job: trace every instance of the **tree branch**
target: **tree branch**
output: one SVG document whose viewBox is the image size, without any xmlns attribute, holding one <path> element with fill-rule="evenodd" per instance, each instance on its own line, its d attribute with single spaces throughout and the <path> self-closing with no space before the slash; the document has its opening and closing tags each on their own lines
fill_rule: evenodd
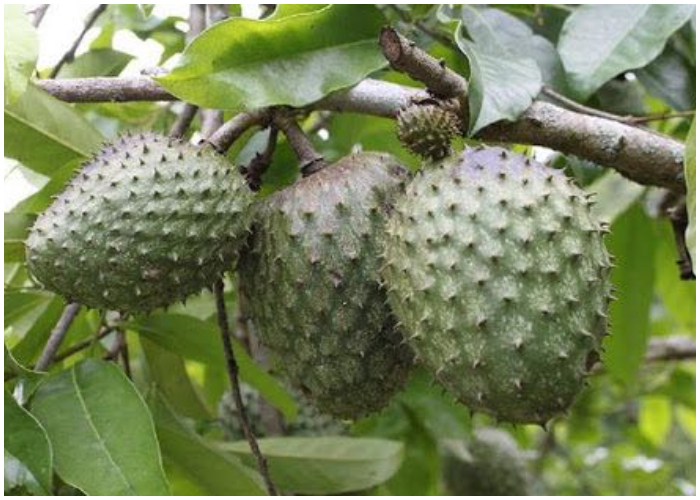
<svg viewBox="0 0 700 500">
<path fill-rule="evenodd" d="M 678 192 L 684 192 L 683 166 L 684 146 L 673 139 L 613 121 L 569 111 L 548 103 L 536 102 L 515 122 L 500 122 L 480 131 L 477 135 L 481 140 L 539 145 L 581 157 L 618 171 L 623 175 L 640 184 L 660 186 Z M 173 96 L 147 77 L 130 78 L 95 78 L 60 80 L 40 80 L 36 84 L 57 98 L 71 102 L 127 101 L 138 100 L 174 100 Z M 399 110 L 413 100 L 427 96 L 423 90 L 371 79 L 366 79 L 350 89 L 339 91 L 308 107 L 308 109 L 363 113 L 381 117 L 394 118 Z M 250 127 L 263 125 L 269 121 L 270 109 L 261 109 L 239 114 L 221 127 L 208 141 L 223 152 Z"/>
<path fill-rule="evenodd" d="M 42 353 L 34 368 L 37 371 L 45 371 L 51 363 L 63 340 L 69 328 L 80 309 L 80 304 L 72 303 L 65 307 L 62 314 L 55 327 L 51 333 Z"/>
<path fill-rule="evenodd" d="M 466 80 L 446 66 L 444 61 L 439 61 L 417 47 L 415 43 L 407 39 L 391 28 L 386 27 L 381 30 L 379 43 L 386 58 L 393 69 L 405 73 L 413 79 L 424 83 L 430 92 L 438 97 L 447 98 L 456 97 L 463 98 L 467 93 L 467 84 Z"/>
<path fill-rule="evenodd" d="M 647 362 L 678 360 L 695 359 L 696 355 L 696 344 L 693 338 L 681 336 L 669 336 L 667 337 L 652 337 L 649 342 L 645 358 Z"/>
<path fill-rule="evenodd" d="M 230 329 L 224 301 L 224 287 L 222 279 L 218 279 L 214 285 L 214 289 L 217 312 L 217 316 L 221 334 L 227 366 L 227 370 L 237 410 L 237 415 L 241 429 L 249 444 L 252 453 L 255 457 L 257 461 L 259 471 L 265 483 L 267 490 L 270 495 L 277 495 L 277 491 L 270 476 L 266 459 L 262 454 L 259 448 L 256 438 L 251 430 L 246 409 L 242 399 L 238 374 L 239 368 L 233 350 L 231 339 L 232 335 Z"/>
<path fill-rule="evenodd" d="M 70 48 L 62 57 L 54 67 L 48 77 L 52 79 L 56 77 L 65 63 L 70 62 L 74 59 L 77 50 L 85 35 L 94 24 L 99 16 L 106 10 L 107 6 L 106 4 L 100 4 L 88 17 L 81 32 Z"/>
<path fill-rule="evenodd" d="M 34 28 L 38 28 L 40 26 L 47 11 L 51 4 L 39 4 L 31 13 L 33 14 L 32 25 Z"/>
</svg>

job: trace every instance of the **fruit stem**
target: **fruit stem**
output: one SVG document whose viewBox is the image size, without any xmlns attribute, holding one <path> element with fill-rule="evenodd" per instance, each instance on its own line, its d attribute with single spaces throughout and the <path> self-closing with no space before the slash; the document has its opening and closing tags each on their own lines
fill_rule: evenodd
<svg viewBox="0 0 700 500">
<path fill-rule="evenodd" d="M 69 328 L 80 309 L 80 304 L 76 303 L 70 303 L 65 307 L 61 316 L 55 327 L 51 333 L 42 353 L 34 368 L 35 371 L 45 371 L 51 363 L 63 340 Z"/>
<path fill-rule="evenodd" d="M 316 151 L 311 141 L 293 117 L 279 113 L 277 113 L 273 119 L 275 124 L 285 135 L 299 160 L 302 176 L 307 177 L 327 166 L 323 156 Z"/>
<path fill-rule="evenodd" d="M 237 415 L 241 429 L 249 444 L 252 454 L 256 458 L 259 471 L 265 483 L 269 495 L 278 495 L 276 488 L 270 476 L 266 458 L 262 455 L 255 436 L 251 430 L 246 409 L 242 399 L 239 379 L 238 375 L 239 369 L 234 353 L 231 340 L 232 336 L 225 307 L 223 279 L 219 278 L 214 284 L 214 289 L 218 322 L 220 328 L 229 379 L 237 410 Z"/>
</svg>

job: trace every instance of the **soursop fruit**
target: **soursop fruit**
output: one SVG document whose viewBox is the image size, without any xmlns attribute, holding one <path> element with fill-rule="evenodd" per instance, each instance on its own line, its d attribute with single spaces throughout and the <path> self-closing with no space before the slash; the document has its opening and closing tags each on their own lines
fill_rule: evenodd
<svg viewBox="0 0 700 500">
<path fill-rule="evenodd" d="M 454 397 L 474 411 L 482 411 L 508 423 L 544 423 L 569 407 L 582 386 L 588 370 L 598 360 L 602 337 L 606 334 L 606 312 L 611 288 L 608 279 L 611 264 L 603 242 L 604 229 L 591 214 L 591 200 L 561 172 L 498 147 L 469 150 L 420 172 L 407 188 L 407 195 L 398 202 L 388 227 L 384 275 L 391 306 L 416 353 L 439 381 Z"/>
<path fill-rule="evenodd" d="M 240 173 L 210 147 L 201 148 L 154 134 L 126 135 L 106 146 L 86 163 L 48 209 L 38 217 L 27 238 L 27 260 L 32 274 L 48 289 L 87 306 L 129 312 L 147 311 L 174 303 L 211 285 L 226 270 L 234 267 L 252 218 L 251 207 L 254 197 Z"/>
<path fill-rule="evenodd" d="M 425 102 L 413 103 L 401 109 L 397 115 L 397 136 L 404 146 L 413 153 L 427 159 L 438 160 L 448 156 L 452 153 L 451 143 L 453 139 L 464 132 L 464 125 L 460 113 L 458 101 L 454 99 L 447 101 L 438 101 L 431 99 Z"/>
<path fill-rule="evenodd" d="M 389 309 L 379 276 L 386 218 L 407 177 L 405 169 L 388 154 L 363 153 L 348 156 L 266 199 L 260 208 L 248 251 L 242 256 L 239 268 L 241 287 L 249 302 L 251 316 L 261 340 L 270 350 L 293 385 L 298 388 L 322 411 L 341 418 L 357 418 L 383 407 L 394 393 L 404 384 L 412 365 L 411 350 L 404 343 Z"/>
<path fill-rule="evenodd" d="M 461 441 L 450 441 L 445 447 L 442 466 L 444 486 L 450 494 L 462 496 L 522 496 L 531 494 L 530 486 L 532 479 L 528 470 L 525 455 L 508 432 L 493 428 L 482 428 L 475 431 L 469 443 Z"/>
<path fill-rule="evenodd" d="M 347 433 L 348 428 L 347 424 L 321 412 L 306 400 L 299 391 L 291 389 L 290 392 L 298 405 L 298 411 L 297 418 L 292 422 L 285 425 L 282 433 L 286 436 L 326 436 L 341 435 Z M 263 403 L 259 392 L 244 382 L 241 386 L 242 397 L 247 411 L 251 428 L 256 437 L 267 437 L 263 419 L 262 407 Z M 219 405 L 219 418 L 229 439 L 239 440 L 244 438 L 238 419 L 238 412 L 231 391 L 224 393 Z"/>
</svg>

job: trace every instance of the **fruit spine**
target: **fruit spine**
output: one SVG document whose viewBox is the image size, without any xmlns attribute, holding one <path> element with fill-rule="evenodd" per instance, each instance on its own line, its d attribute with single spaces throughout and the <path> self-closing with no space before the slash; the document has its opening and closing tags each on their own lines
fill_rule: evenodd
<svg viewBox="0 0 700 500">
<path fill-rule="evenodd" d="M 450 393 L 474 411 L 482 411 L 507 422 L 543 423 L 569 407 L 582 385 L 587 372 L 597 360 L 606 327 L 606 311 L 610 296 L 609 271 L 610 261 L 602 240 L 604 229 L 592 216 L 588 196 L 570 182 L 563 173 L 497 147 L 468 151 L 420 173 L 408 187 L 406 196 L 399 201 L 389 224 L 384 275 L 391 305 L 419 358 Z"/>
<path fill-rule="evenodd" d="M 209 286 L 226 270 L 233 267 L 250 223 L 253 196 L 242 177 L 224 158 L 209 147 L 200 148 L 151 133 L 125 136 L 106 146 L 94 157 L 87 161 L 66 188 L 46 211 L 39 216 L 27 239 L 27 255 L 30 271 L 46 288 L 87 306 L 129 312 L 142 312 L 169 305 Z"/>
</svg>

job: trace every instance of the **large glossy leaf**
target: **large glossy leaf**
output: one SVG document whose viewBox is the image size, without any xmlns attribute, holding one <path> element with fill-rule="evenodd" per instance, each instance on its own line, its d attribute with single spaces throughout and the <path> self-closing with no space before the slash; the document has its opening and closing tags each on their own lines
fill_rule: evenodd
<svg viewBox="0 0 700 500">
<path fill-rule="evenodd" d="M 132 328 L 153 342 L 174 353 L 187 359 L 195 360 L 208 365 L 224 366 L 224 359 L 219 330 L 215 324 L 200 320 L 190 316 L 160 313 L 151 315 L 132 324 Z M 240 343 L 234 341 L 234 352 L 239 365 L 241 378 L 256 388 L 266 400 L 276 407 L 289 419 L 293 420 L 296 415 L 296 403 L 283 387 L 271 376 L 260 368 L 251 358 Z"/>
<path fill-rule="evenodd" d="M 20 4 L 5 4 L 4 9 L 4 85 L 5 105 L 10 104 L 18 99 L 27 88 L 28 82 L 34 70 L 38 52 L 38 38 L 35 30 L 31 25 L 24 11 L 26 6 Z"/>
<path fill-rule="evenodd" d="M 579 6 L 566 20 L 559 38 L 558 48 L 568 79 L 569 85 L 576 98 L 585 100 L 606 82 L 621 73 L 644 66 L 652 61 L 661 53 L 668 38 L 686 22 L 694 12 L 694 5 L 648 4 L 635 4 L 621 5 L 600 4 Z"/>
<path fill-rule="evenodd" d="M 149 401 L 154 413 L 157 431 L 166 463 L 208 494 L 213 495 L 263 495 L 260 478 L 254 470 L 246 466 L 237 458 L 216 449 L 191 430 L 172 410 L 157 392 L 151 392 L 149 396 Z"/>
<path fill-rule="evenodd" d="M 624 216 L 619 217 L 612 227 L 608 247 L 615 259 L 616 266 L 612 274 L 612 280 L 617 298 L 611 305 L 610 314 L 611 335 L 606 340 L 604 358 L 606 367 L 615 379 L 629 387 L 637 378 L 638 369 L 643 360 L 650 328 L 650 310 L 653 294 L 654 279 L 655 245 L 652 223 L 641 207 L 637 204 L 631 207 Z"/>
<path fill-rule="evenodd" d="M 177 412 L 183 416 L 197 420 L 203 420 L 212 418 L 211 412 L 207 408 L 188 375 L 183 358 L 169 351 L 150 341 L 143 335 L 140 340 L 146 363 L 149 386 L 154 386 Z"/>
<path fill-rule="evenodd" d="M 399 469 L 403 456 L 403 445 L 398 442 L 384 439 L 366 438 L 333 437 L 303 438 L 286 437 L 261 439 L 259 443 L 262 452 L 267 459 L 273 481 L 281 490 L 299 494 L 336 494 L 363 490 L 385 482 Z M 220 448 L 239 456 L 245 463 L 254 464 L 255 460 L 251 453 L 247 442 L 223 443 Z"/>
<path fill-rule="evenodd" d="M 529 57 L 524 57 L 511 51 L 509 40 L 499 35 L 498 26 L 492 17 L 485 17 L 484 11 L 470 6 L 464 6 L 462 10 L 462 22 L 455 32 L 457 44 L 469 60 L 471 73 L 469 87 L 470 133 L 474 133 L 488 125 L 501 120 L 514 120 L 527 109 L 540 90 L 542 83 L 541 73 L 536 61 Z"/>
<path fill-rule="evenodd" d="M 100 133 L 69 105 L 56 99 L 39 89 L 30 85 L 27 90 L 17 102 L 5 107 L 5 156 L 17 159 L 30 169 L 49 176 L 68 161 L 77 158 L 85 158 L 98 149 L 102 140 Z"/>
<path fill-rule="evenodd" d="M 188 46 L 183 55 L 182 63 L 169 74 L 158 79 L 163 86 L 180 98 L 205 107 L 241 109 L 273 105 L 302 106 L 318 100 L 332 91 L 351 86 L 386 64 L 377 44 L 377 36 L 384 21 L 378 10 L 371 5 L 333 5 L 317 11 L 266 21 L 235 18 L 219 23 L 203 33 Z"/>
<path fill-rule="evenodd" d="M 168 495 L 168 487 L 164 474 L 153 422 L 147 406 L 137 391 L 116 365 L 92 359 L 88 359 L 66 370 L 50 376 L 39 386 L 29 408 L 46 430 L 54 450 L 56 470 L 63 480 L 90 495 Z"/>
<path fill-rule="evenodd" d="M 693 263 L 693 268 L 697 271 L 696 250 L 696 125 L 696 120 L 694 119 L 686 140 L 686 146 L 684 166 L 687 194 L 687 207 L 689 223 L 686 232 L 686 243 L 690 252 Z"/>
<path fill-rule="evenodd" d="M 21 407 L 5 389 L 4 394 L 4 429 L 5 433 L 4 444 L 5 454 L 9 453 L 22 466 L 18 468 L 15 463 L 15 471 L 27 471 L 19 477 L 15 476 L 14 487 L 24 487 L 35 495 L 50 494 L 52 485 L 52 454 L 51 445 L 43 428 L 33 416 Z M 7 461 L 5 467 L 7 483 Z"/>
</svg>

